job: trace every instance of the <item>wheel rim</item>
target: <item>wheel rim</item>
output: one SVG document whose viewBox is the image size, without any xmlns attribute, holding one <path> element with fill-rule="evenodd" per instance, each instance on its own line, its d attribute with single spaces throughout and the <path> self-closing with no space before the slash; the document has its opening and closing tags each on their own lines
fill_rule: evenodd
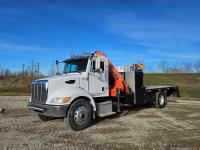
<svg viewBox="0 0 200 150">
<path fill-rule="evenodd" d="M 74 120 L 76 124 L 80 125 L 84 124 L 87 120 L 88 116 L 88 112 L 87 108 L 83 106 L 80 106 L 75 110 L 74 115 Z"/>
<path fill-rule="evenodd" d="M 161 106 L 164 105 L 165 100 L 163 95 L 160 95 L 159 100 L 159 102 Z"/>
</svg>

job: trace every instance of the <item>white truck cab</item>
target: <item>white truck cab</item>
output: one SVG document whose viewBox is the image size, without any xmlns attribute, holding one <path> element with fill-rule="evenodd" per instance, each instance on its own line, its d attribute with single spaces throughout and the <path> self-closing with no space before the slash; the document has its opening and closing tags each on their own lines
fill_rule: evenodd
<svg viewBox="0 0 200 150">
<path fill-rule="evenodd" d="M 109 97 L 108 72 L 108 58 L 104 55 L 99 56 L 95 53 L 90 55 L 76 56 L 73 57 L 64 61 L 64 70 L 62 75 L 55 76 L 43 78 L 38 80 L 34 80 L 32 83 L 32 94 L 30 100 L 28 104 L 28 108 L 33 110 L 38 113 L 39 117 L 43 120 L 47 120 L 51 117 L 67 117 L 67 112 L 72 104 L 76 101 L 84 100 L 87 106 L 78 108 L 76 113 L 79 113 L 76 120 L 81 120 L 80 117 L 82 117 L 82 123 L 85 118 L 88 119 L 85 115 L 89 116 L 88 113 L 93 112 L 95 115 L 96 109 L 96 105 L 94 99 L 96 97 Z M 87 107 L 89 106 L 91 110 L 88 111 L 85 107 Z M 90 115 L 89 119 L 91 117 L 91 113 Z M 74 130 L 80 130 L 79 129 Z"/>
</svg>

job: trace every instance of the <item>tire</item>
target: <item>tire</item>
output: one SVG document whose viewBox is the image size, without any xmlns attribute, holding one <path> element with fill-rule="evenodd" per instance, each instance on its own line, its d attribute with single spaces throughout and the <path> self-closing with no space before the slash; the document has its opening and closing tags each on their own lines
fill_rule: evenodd
<svg viewBox="0 0 200 150">
<path fill-rule="evenodd" d="M 53 119 L 54 118 L 50 117 L 40 114 L 38 114 L 39 119 L 43 121 L 49 121 Z"/>
<path fill-rule="evenodd" d="M 166 95 L 164 91 L 162 91 L 158 93 L 156 97 L 156 102 L 155 106 L 158 108 L 162 108 L 165 107 L 166 103 L 167 105 L 167 99 Z"/>
<path fill-rule="evenodd" d="M 67 114 L 64 120 L 67 126 L 68 127 L 75 131 L 79 131 L 84 129 L 90 126 L 91 122 L 92 114 L 92 108 L 89 102 L 89 101 L 81 99 L 80 100 L 76 100 L 71 106 L 69 109 Z"/>
</svg>

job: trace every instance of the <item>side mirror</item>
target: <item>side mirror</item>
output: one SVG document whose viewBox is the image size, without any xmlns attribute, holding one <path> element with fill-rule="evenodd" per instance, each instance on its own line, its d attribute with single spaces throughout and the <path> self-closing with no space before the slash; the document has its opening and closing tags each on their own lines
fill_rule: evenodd
<svg viewBox="0 0 200 150">
<path fill-rule="evenodd" d="M 57 59 L 56 61 L 56 75 L 59 75 L 60 74 L 59 67 L 59 63 L 60 63 Z"/>
</svg>

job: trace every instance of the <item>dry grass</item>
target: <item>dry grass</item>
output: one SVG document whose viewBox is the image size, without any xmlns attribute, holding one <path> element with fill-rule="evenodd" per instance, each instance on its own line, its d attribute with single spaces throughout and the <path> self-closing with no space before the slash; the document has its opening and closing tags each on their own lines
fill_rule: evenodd
<svg viewBox="0 0 200 150">
<path fill-rule="evenodd" d="M 148 73 L 144 74 L 144 84 L 147 85 L 176 85 L 179 87 L 180 93 L 182 97 L 196 97 L 200 98 L 200 73 L 164 73 L 166 74 L 160 73 Z"/>
<path fill-rule="evenodd" d="M 200 98 L 200 73 L 165 73 L 167 74 L 159 73 L 145 73 L 144 76 L 144 84 L 147 85 L 178 85 L 180 90 L 180 93 L 182 97 L 196 97 Z M 9 79 L 0 80 L 0 95 L 30 95 L 31 89 L 31 84 L 32 80 L 37 79 L 34 77 L 27 77 L 25 78 L 7 78 Z"/>
<path fill-rule="evenodd" d="M 32 80 L 34 80 L 37 78 L 35 77 L 23 77 L 19 78 L 11 78 L 1 79 L 0 82 L 0 95 L 30 95 L 31 89 L 31 84 Z"/>
</svg>

